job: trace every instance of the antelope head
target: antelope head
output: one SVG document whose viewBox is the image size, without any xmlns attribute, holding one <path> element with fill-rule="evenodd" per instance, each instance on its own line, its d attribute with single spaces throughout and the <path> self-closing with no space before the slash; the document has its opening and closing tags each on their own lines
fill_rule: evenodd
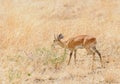
<svg viewBox="0 0 120 84">
<path fill-rule="evenodd" d="M 54 36 L 53 45 L 55 48 L 55 45 L 61 45 L 59 46 L 63 47 L 63 44 L 61 40 L 62 39 L 65 37 L 60 33 L 60 34 L 56 36 L 55 34 Z"/>
</svg>

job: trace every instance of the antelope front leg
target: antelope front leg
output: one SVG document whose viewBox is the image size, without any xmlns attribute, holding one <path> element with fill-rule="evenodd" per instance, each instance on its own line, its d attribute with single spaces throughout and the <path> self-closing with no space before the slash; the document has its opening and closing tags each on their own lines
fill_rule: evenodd
<svg viewBox="0 0 120 84">
<path fill-rule="evenodd" d="M 78 50 L 74 50 L 74 61 L 76 65 L 76 51 Z"/>
<path fill-rule="evenodd" d="M 70 62 L 72 55 L 73 51 L 70 52 L 69 62 L 68 60 L 68 64 L 69 66 Z"/>
</svg>

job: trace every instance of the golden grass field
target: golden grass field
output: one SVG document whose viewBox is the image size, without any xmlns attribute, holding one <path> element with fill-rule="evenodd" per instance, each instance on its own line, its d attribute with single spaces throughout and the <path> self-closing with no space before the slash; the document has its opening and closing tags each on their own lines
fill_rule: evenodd
<svg viewBox="0 0 120 84">
<path fill-rule="evenodd" d="M 120 0 L 0 0 L 0 84 L 120 84 L 120 26 Z M 102 68 L 100 64 L 99 58 L 96 54 L 96 60 L 94 63 L 94 70 L 91 69 L 92 61 L 92 56 L 87 54 L 86 49 L 80 49 L 77 54 L 77 64 L 75 65 L 72 57 L 69 67 L 67 64 L 69 55 L 69 51 L 64 52 L 64 49 L 58 47 L 54 50 L 51 46 L 54 38 L 54 34 L 58 34 L 59 33 L 63 33 L 65 40 L 71 37 L 76 36 L 82 34 L 86 34 L 94 36 L 97 38 L 97 49 L 101 52 L 105 68 Z"/>
</svg>

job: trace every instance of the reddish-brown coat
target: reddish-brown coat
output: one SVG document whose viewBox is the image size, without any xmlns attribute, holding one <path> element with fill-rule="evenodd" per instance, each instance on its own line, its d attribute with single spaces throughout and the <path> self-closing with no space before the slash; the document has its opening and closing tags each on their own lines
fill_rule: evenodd
<svg viewBox="0 0 120 84">
<path fill-rule="evenodd" d="M 83 35 L 78 35 L 78 36 L 71 38 L 68 40 L 67 40 L 66 44 L 67 42 L 67 48 L 74 49 L 75 47 L 80 45 L 84 47 L 89 47 L 93 45 L 94 44 L 96 44 L 96 38 L 92 37 L 93 36 Z"/>
</svg>

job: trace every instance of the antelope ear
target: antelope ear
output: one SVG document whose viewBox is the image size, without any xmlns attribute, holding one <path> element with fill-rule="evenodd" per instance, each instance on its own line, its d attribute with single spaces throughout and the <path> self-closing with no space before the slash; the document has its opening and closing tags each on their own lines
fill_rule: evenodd
<svg viewBox="0 0 120 84">
<path fill-rule="evenodd" d="M 58 39 L 63 39 L 65 37 L 60 33 L 58 37 Z"/>
</svg>

